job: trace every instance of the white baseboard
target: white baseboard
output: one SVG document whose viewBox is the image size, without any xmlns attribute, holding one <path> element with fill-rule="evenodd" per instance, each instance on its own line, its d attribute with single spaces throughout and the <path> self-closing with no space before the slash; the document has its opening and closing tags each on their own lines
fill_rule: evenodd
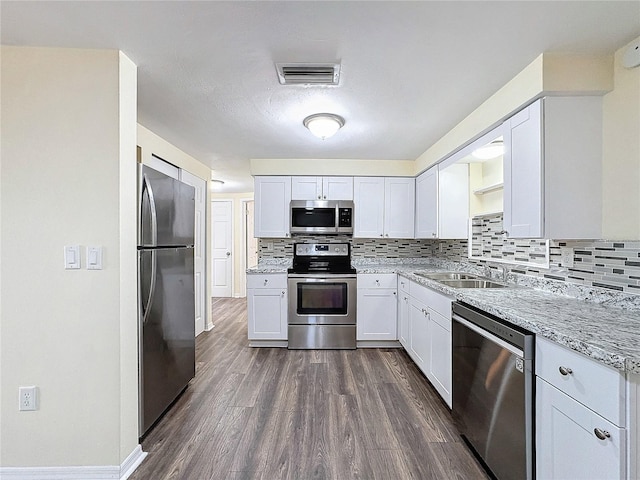
<svg viewBox="0 0 640 480">
<path fill-rule="evenodd" d="M 215 326 L 216 325 L 212 323 L 207 325 L 206 325 L 204 330 L 207 331 L 207 332 L 212 330 Z"/>
<path fill-rule="evenodd" d="M 80 466 L 58 467 L 0 467 L 0 477 L 4 480 L 125 480 L 131 475 L 144 459 L 148 453 L 142 451 L 141 445 L 137 445 L 133 452 L 124 461 L 120 466 Z"/>
</svg>

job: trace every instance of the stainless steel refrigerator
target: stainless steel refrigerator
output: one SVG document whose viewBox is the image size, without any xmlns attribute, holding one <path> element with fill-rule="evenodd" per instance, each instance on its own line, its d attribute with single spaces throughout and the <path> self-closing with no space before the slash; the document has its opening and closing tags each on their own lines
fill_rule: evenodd
<svg viewBox="0 0 640 480">
<path fill-rule="evenodd" d="M 138 267 L 140 415 L 139 433 L 141 438 L 161 416 L 184 389 L 195 374 L 195 306 L 194 283 L 194 242 L 195 188 L 144 165 L 138 165 Z"/>
</svg>

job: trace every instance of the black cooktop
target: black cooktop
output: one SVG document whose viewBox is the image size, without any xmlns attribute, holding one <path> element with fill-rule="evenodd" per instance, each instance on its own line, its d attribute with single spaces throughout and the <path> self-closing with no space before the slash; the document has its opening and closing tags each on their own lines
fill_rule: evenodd
<svg viewBox="0 0 640 480">
<path fill-rule="evenodd" d="M 299 274 L 355 274 L 356 270 L 351 265 L 350 248 L 350 244 L 346 243 L 295 243 L 294 247 L 293 266 L 288 269 L 288 273 Z"/>
</svg>

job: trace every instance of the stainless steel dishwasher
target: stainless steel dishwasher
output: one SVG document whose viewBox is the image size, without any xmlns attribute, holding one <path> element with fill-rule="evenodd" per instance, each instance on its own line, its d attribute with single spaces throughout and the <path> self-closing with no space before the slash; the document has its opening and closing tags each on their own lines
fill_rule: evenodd
<svg viewBox="0 0 640 480">
<path fill-rule="evenodd" d="M 466 305 L 454 302 L 452 331 L 453 377 L 453 417 L 460 433 L 498 480 L 534 479 L 533 376 L 534 335 Z"/>
</svg>

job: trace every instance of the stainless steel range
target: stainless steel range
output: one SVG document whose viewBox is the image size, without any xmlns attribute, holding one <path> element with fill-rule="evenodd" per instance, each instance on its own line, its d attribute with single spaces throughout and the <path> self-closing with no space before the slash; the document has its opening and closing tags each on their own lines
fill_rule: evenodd
<svg viewBox="0 0 640 480">
<path fill-rule="evenodd" d="M 289 295 L 288 318 L 288 349 L 356 349 L 356 270 L 351 266 L 350 243 L 295 243 L 294 248 L 293 266 L 288 271 L 288 289 Z"/>
</svg>

